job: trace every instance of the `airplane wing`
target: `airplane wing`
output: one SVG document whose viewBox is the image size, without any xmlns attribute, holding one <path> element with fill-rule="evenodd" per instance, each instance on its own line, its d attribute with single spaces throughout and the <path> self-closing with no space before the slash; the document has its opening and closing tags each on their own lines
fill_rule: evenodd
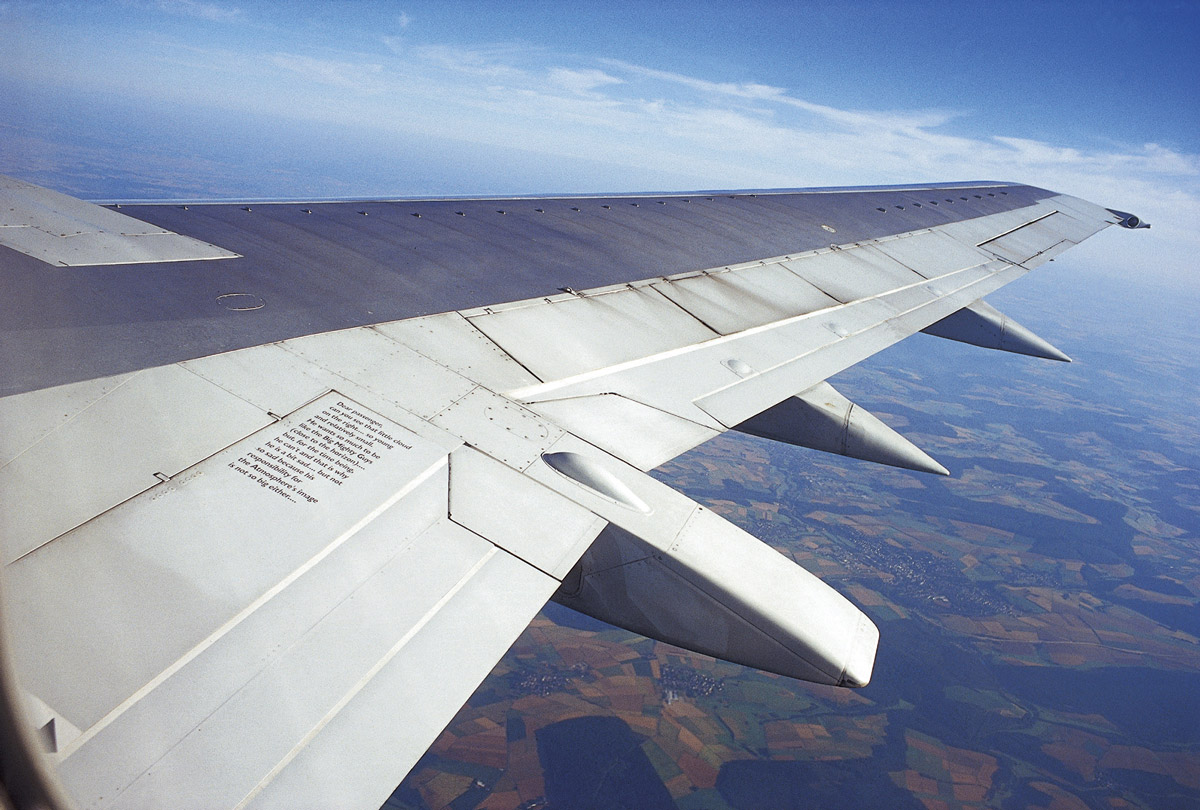
<svg viewBox="0 0 1200 810">
<path fill-rule="evenodd" d="M 931 473 L 947 470 L 825 382 L 831 375 L 916 332 L 1059 360 L 1064 354 L 983 302 L 985 296 L 1110 224 L 1144 227 L 1136 217 L 1031 186 L 995 182 L 864 189 L 481 200 L 93 205 L 15 180 L 0 180 L 0 267 L 5 277 L 0 355 L 0 512 L 9 711 L 22 713 L 57 780 L 79 807 L 378 807 L 549 598 L 631 630 L 721 658 L 816 682 L 857 687 L 869 681 L 879 632 L 854 604 L 756 539 L 646 473 L 727 429 Z M 38 763 L 8 753 L 8 773 L 32 774 Z"/>
</svg>

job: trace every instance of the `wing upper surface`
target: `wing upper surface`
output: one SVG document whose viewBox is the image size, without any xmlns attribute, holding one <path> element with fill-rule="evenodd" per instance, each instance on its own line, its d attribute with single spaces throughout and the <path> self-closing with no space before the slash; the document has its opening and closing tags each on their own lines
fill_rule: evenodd
<svg viewBox="0 0 1200 810">
<path fill-rule="evenodd" d="M 951 188 L 680 195 L 503 200 L 376 201 L 367 203 L 125 204 L 118 213 L 144 222 L 147 230 L 169 231 L 240 255 L 229 260 L 60 268 L 1 245 L 7 294 L 0 301 L 5 340 L 0 345 L 0 395 L 157 366 L 314 333 L 554 295 L 562 288 L 589 290 L 632 281 L 732 265 L 973 220 L 1027 207 L 1055 195 L 1045 190 L 1014 184 L 966 184 Z M 985 226 L 973 244 L 999 233 Z"/>
<path fill-rule="evenodd" d="M 16 648 L 30 703 L 54 732 L 51 751 L 68 786 L 86 807 L 152 806 L 165 795 L 192 797 L 194 806 L 358 805 L 384 798 L 548 598 L 566 588 L 584 601 L 608 587 L 636 600 L 636 582 L 669 582 L 714 596 L 711 625 L 744 628 L 745 643 L 694 637 L 672 617 L 639 616 L 638 631 L 758 666 L 830 683 L 865 684 L 877 634 L 861 612 L 802 570 L 784 571 L 745 534 L 640 473 L 795 396 L 815 391 L 828 376 L 967 307 L 1120 217 L 1085 202 L 1024 186 L 990 185 L 819 195 L 755 195 L 367 204 L 278 208 L 255 220 L 250 206 L 123 208 L 246 257 L 217 263 L 235 275 L 182 276 L 166 267 L 154 283 L 188 297 L 243 295 L 266 303 L 214 315 L 187 308 L 129 319 L 125 301 L 98 306 L 106 317 L 37 336 L 41 358 L 88 339 L 102 340 L 80 363 L 124 372 L 45 389 L 20 362 L 12 367 L 27 392 L 0 399 L 0 497 L 38 508 L 3 512 L 3 549 Z M 112 364 L 111 349 L 154 325 L 186 339 Z M 287 260 L 295 265 L 270 287 L 230 287 Z M 45 497 L 48 479 L 68 459 L 62 491 L 83 492 L 60 506 Z M 386 254 L 393 256 L 384 291 L 365 292 Z M 729 556 L 752 558 L 762 569 L 718 570 Z M 122 268 L 104 268 L 70 295 L 78 297 Z M 769 595 L 800 592 L 800 607 L 776 605 Z M 50 380 L 79 376 L 67 363 L 54 361 Z M 348 244 L 370 259 L 346 268 Z M 35 338 L 18 323 L 17 343 Z M 324 295 L 332 313 L 313 314 Z M 29 256 L 8 263 L 25 272 Z"/>
</svg>

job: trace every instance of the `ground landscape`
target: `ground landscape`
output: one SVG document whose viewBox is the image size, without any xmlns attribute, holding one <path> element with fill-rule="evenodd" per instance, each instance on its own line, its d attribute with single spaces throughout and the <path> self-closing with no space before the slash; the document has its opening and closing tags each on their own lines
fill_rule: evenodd
<svg viewBox="0 0 1200 810">
<path fill-rule="evenodd" d="M 994 298 L 1076 357 L 1071 366 L 986 352 L 919 335 L 832 380 L 838 388 L 911 438 L 953 471 L 945 479 L 861 463 L 729 434 L 664 466 L 657 475 L 752 532 L 856 600 L 880 626 L 882 637 L 873 683 L 857 692 L 813 686 L 699 656 L 613 628 L 552 604 L 538 617 L 385 806 L 389 808 L 679 808 L 687 810 L 785 810 L 789 808 L 1188 808 L 1200 804 L 1200 722 L 1200 401 L 1191 349 L 1198 335 L 1183 306 L 1164 306 L 1153 329 L 1131 314 L 1130 291 L 1105 281 L 1083 293 L 1055 282 L 1050 269 Z"/>
</svg>

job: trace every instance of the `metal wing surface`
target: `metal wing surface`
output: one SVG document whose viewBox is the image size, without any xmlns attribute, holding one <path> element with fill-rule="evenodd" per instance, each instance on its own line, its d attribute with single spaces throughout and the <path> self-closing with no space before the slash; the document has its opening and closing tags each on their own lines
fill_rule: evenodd
<svg viewBox="0 0 1200 810">
<path fill-rule="evenodd" d="M 854 687 L 869 681 L 879 631 L 854 604 L 754 538 L 645 473 L 727 429 L 930 472 L 946 470 L 824 382 L 830 376 L 917 331 L 1062 360 L 1066 356 L 982 302 L 984 296 L 1110 224 L 1141 225 L 1134 217 L 1026 185 L 987 183 L 851 190 L 525 199 L 95 206 L 16 181 L 0 182 L 0 265 L 6 278 L 0 350 L 0 517 L 9 648 L 19 685 L 14 692 L 64 788 L 82 808 L 378 806 L 549 598 L 662 641 L 807 680 Z"/>
</svg>

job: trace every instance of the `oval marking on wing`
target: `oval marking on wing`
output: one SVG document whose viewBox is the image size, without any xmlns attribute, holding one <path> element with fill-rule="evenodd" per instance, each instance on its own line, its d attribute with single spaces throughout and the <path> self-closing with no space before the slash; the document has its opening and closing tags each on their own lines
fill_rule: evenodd
<svg viewBox="0 0 1200 810">
<path fill-rule="evenodd" d="M 228 293 L 217 296 L 216 301 L 230 311 L 252 311 L 260 309 L 264 307 L 266 302 L 259 296 L 253 294 L 243 293 Z"/>
</svg>

